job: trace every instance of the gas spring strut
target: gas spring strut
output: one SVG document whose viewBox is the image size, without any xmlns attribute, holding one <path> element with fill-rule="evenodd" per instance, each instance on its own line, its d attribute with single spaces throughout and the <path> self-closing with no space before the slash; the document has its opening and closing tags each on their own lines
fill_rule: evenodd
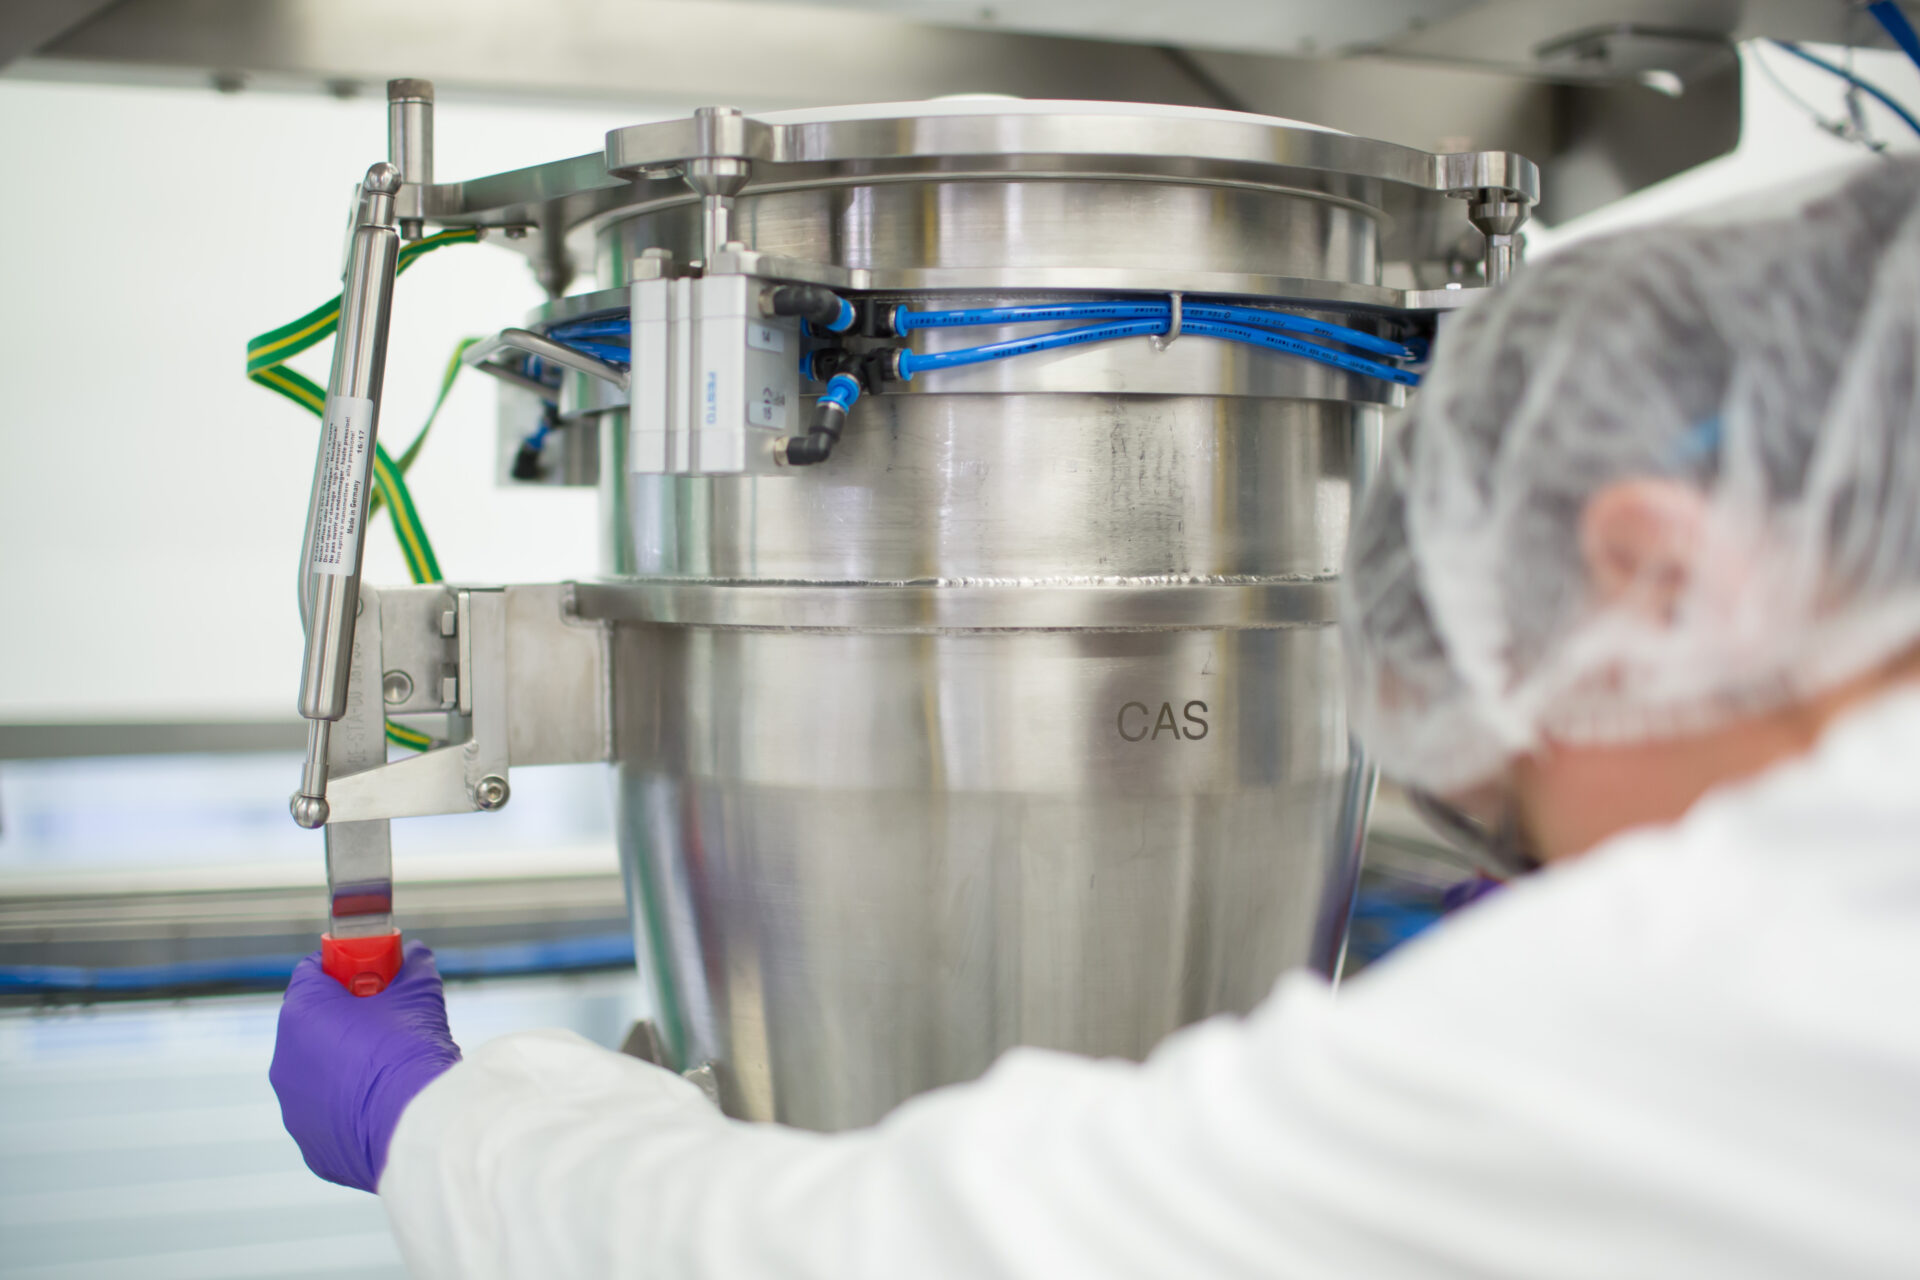
<svg viewBox="0 0 1920 1280">
<path fill-rule="evenodd" d="M 403 175 L 394 165 L 380 161 L 369 168 L 360 191 L 342 291 L 336 344 L 329 378 L 306 525 L 300 572 L 300 600 L 307 636 L 298 710 L 310 724 L 301 785 L 290 805 L 296 823 L 311 830 L 328 823 L 327 792 L 331 728 L 347 712 L 354 637 L 377 426 L 399 242 L 395 206 Z M 377 993 L 400 967 L 399 935 L 391 928 L 390 865 L 383 874 L 355 879 L 383 880 L 383 892 L 357 894 L 350 936 L 342 936 L 339 885 L 334 885 L 333 929 L 323 938 L 323 966 L 358 995 Z M 328 830 L 329 880 L 338 879 L 335 831 Z"/>
</svg>

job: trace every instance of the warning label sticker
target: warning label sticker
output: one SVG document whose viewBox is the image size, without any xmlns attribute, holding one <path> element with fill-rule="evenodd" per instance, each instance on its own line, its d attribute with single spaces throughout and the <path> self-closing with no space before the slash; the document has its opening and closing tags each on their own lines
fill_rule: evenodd
<svg viewBox="0 0 1920 1280">
<path fill-rule="evenodd" d="M 349 577 L 356 571 L 360 539 L 360 522 L 367 503 L 366 489 L 372 457 L 373 401 L 359 397 L 339 397 L 329 401 L 323 428 L 324 453 L 321 459 L 313 539 L 308 566 L 309 572 Z"/>
</svg>

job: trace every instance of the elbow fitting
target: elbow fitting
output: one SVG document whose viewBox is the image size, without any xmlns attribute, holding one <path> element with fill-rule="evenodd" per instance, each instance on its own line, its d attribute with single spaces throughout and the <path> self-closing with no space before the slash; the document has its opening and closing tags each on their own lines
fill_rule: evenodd
<svg viewBox="0 0 1920 1280">
<path fill-rule="evenodd" d="M 838 373 L 832 378 L 826 391 L 816 404 L 807 435 L 803 437 L 791 437 L 785 441 L 780 458 L 788 466 L 811 466 L 827 461 L 842 435 L 850 409 L 861 393 L 860 382 L 850 374 Z"/>
<path fill-rule="evenodd" d="M 762 295 L 762 305 L 767 314 L 777 316 L 798 316 L 830 333 L 841 333 L 853 328 L 857 314 L 851 303 L 825 287 L 813 285 L 785 285 L 772 288 Z"/>
</svg>

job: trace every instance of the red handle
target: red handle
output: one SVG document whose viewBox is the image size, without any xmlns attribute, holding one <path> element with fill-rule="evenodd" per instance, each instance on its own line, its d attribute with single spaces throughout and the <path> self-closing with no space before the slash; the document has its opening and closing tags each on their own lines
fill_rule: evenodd
<svg viewBox="0 0 1920 1280">
<path fill-rule="evenodd" d="M 321 953 L 323 970 L 358 997 L 374 995 L 385 989 L 400 969 L 403 957 L 400 932 L 396 930 L 388 934 L 340 939 L 323 933 Z"/>
</svg>

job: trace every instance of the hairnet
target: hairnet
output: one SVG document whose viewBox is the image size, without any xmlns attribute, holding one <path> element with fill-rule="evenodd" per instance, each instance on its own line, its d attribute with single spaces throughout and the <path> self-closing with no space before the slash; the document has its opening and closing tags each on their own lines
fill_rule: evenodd
<svg viewBox="0 0 1920 1280">
<path fill-rule="evenodd" d="M 1379 473 L 1353 531 L 1342 605 L 1356 730 L 1389 775 L 1436 790 L 1473 785 L 1541 741 L 1630 741 L 1690 732 L 1790 702 L 1872 668 L 1920 640 L 1920 434 L 1914 385 L 1920 356 L 1920 165 L 1881 161 L 1828 196 L 1761 218 L 1645 229 L 1575 246 L 1522 271 L 1511 285 L 1442 324 L 1433 366 L 1412 406 L 1390 431 Z M 1587 500 L 1611 484 L 1641 477 L 1686 484 L 1704 497 L 1705 517 L 1672 608 L 1663 616 L 1603 598 L 1591 587 L 1580 540 Z"/>
</svg>

